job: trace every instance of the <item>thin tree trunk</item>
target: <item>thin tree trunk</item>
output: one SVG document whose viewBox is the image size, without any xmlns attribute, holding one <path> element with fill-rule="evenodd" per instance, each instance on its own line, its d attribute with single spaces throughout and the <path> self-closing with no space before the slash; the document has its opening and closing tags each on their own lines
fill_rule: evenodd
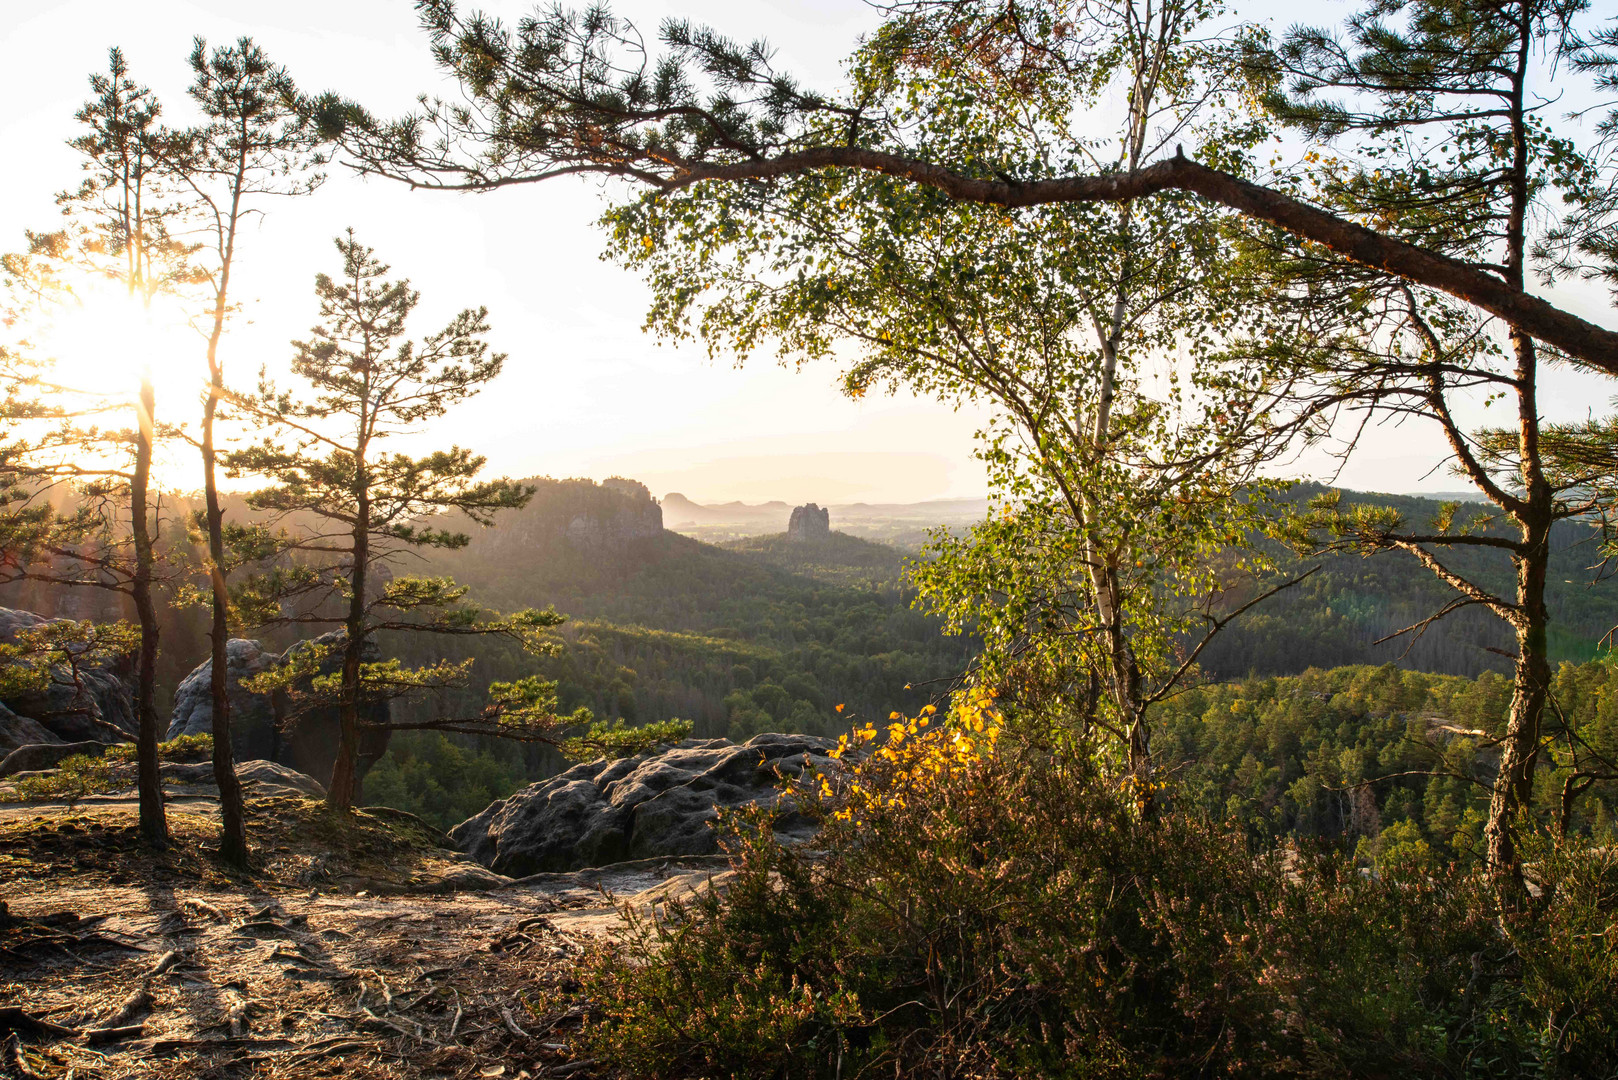
<svg viewBox="0 0 1618 1080">
<path fill-rule="evenodd" d="M 239 216 L 240 170 L 234 188 L 207 353 L 210 381 L 204 408 L 201 451 L 204 471 L 204 495 L 212 593 L 211 656 L 211 691 L 214 775 L 219 791 L 221 814 L 220 855 L 229 864 L 245 868 L 248 856 L 242 790 L 235 771 L 231 734 L 228 678 L 229 602 L 223 539 L 223 516 L 218 494 L 215 425 L 218 407 L 223 394 L 223 376 L 217 353 L 225 321 L 236 224 Z"/>
<path fill-rule="evenodd" d="M 359 784 L 357 763 L 360 720 L 360 670 L 367 633 L 367 603 L 370 521 L 370 496 L 367 457 L 370 385 L 370 368 L 368 362 L 363 369 L 364 399 L 358 419 L 354 456 L 354 476 L 352 493 L 355 500 L 355 513 L 351 539 L 350 602 L 347 620 L 339 714 L 339 745 L 328 790 L 327 805 L 333 809 L 345 811 L 351 808 L 357 796 Z M 363 295 L 362 284 L 356 273 L 355 291 L 356 303 Z M 368 361 L 372 351 L 370 337 L 367 332 L 364 353 Z"/>
<path fill-rule="evenodd" d="M 1514 817 L 1530 804 L 1540 743 L 1541 720 L 1551 676 L 1548 652 L 1548 612 L 1545 596 L 1554 508 L 1552 492 L 1540 464 L 1534 341 L 1522 335 L 1512 335 L 1518 358 L 1519 446 L 1526 504 L 1517 514 L 1523 548 L 1515 555 L 1517 611 L 1513 620 L 1517 649 L 1514 673 L 1513 695 L 1500 747 L 1500 767 L 1491 794 L 1485 837 L 1486 862 L 1495 874 L 1520 883 L 1519 858 L 1512 832 Z"/>
<path fill-rule="evenodd" d="M 357 773 L 359 714 L 358 692 L 361 646 L 350 630 L 343 657 L 341 700 L 339 706 L 340 731 L 338 748 L 329 785 L 326 803 L 331 809 L 346 811 L 352 808 L 357 795 L 358 786 Z"/>
<path fill-rule="evenodd" d="M 223 542 L 223 515 L 218 496 L 215 422 L 224 391 L 223 374 L 218 352 L 227 314 L 236 232 L 241 216 L 242 191 L 247 169 L 247 141 L 245 127 L 238 145 L 228 213 L 223 216 L 217 236 L 220 262 L 206 356 L 209 373 L 209 388 L 204 404 L 201 447 L 212 594 L 211 655 L 211 689 L 214 775 L 219 791 L 221 814 L 220 856 L 228 863 L 245 869 L 248 857 L 242 790 L 235 772 L 231 737 L 228 680 L 229 601 Z"/>
<path fill-rule="evenodd" d="M 1520 811 L 1530 806 L 1540 743 L 1541 721 L 1551 675 L 1547 649 L 1547 613 L 1543 597 L 1548 545 L 1541 539 L 1530 553 L 1518 558 L 1519 599 L 1525 610 L 1516 631 L 1517 657 L 1515 665 L 1513 694 L 1500 747 L 1499 770 L 1492 789 L 1485 835 L 1486 862 L 1501 877 L 1520 880 L 1519 856 L 1513 833 L 1514 821 Z"/>
<path fill-rule="evenodd" d="M 1533 336 L 1515 327 L 1509 335 L 1517 363 L 1514 373 L 1518 404 L 1518 464 L 1524 504 L 1516 514 L 1523 548 L 1515 555 L 1517 609 L 1512 620 L 1517 643 L 1513 696 L 1500 746 L 1500 766 L 1492 791 L 1484 835 L 1487 867 L 1506 885 L 1513 901 L 1521 899 L 1521 866 L 1513 832 L 1514 818 L 1530 803 L 1540 740 L 1540 723 L 1550 681 L 1545 593 L 1550 531 L 1554 516 L 1554 498 L 1541 464 L 1537 394 L 1537 346 Z M 1532 35 L 1531 16 L 1526 4 L 1521 10 L 1511 109 L 1513 156 L 1510 175 L 1511 191 L 1506 227 L 1505 279 L 1520 292 L 1525 286 L 1526 223 L 1529 200 L 1528 167 L 1529 145 L 1523 94 Z"/>
<path fill-rule="evenodd" d="M 220 856 L 226 863 L 245 868 L 248 854 L 241 786 L 235 771 L 230 726 L 228 680 L 228 593 L 224 567 L 222 512 L 217 491 L 214 431 L 218 400 L 222 391 L 222 374 L 213 355 L 215 346 L 210 345 L 211 389 L 205 404 L 202 437 L 206 513 L 212 590 L 211 681 L 213 752 L 214 775 L 219 791 L 221 822 Z"/>
<path fill-rule="evenodd" d="M 131 488 L 131 529 L 136 562 L 131 590 L 140 626 L 140 643 L 137 676 L 136 710 L 137 720 L 137 761 L 141 835 L 152 847 L 165 848 L 169 840 L 158 759 L 159 721 L 155 705 L 156 661 L 159 643 L 159 628 L 152 596 L 153 540 L 148 507 L 148 491 L 153 450 L 155 394 L 150 378 L 143 378 L 139 398 L 135 468 Z"/>
<path fill-rule="evenodd" d="M 345 812 L 353 806 L 359 787 L 357 766 L 360 717 L 359 678 L 366 633 L 365 625 L 368 551 L 368 509 L 363 496 L 353 536 L 352 592 L 346 630 L 339 709 L 339 744 L 328 789 L 327 806 Z"/>
<path fill-rule="evenodd" d="M 1096 603 L 1097 621 L 1107 654 L 1107 681 L 1121 731 L 1125 732 L 1128 770 L 1135 789 L 1135 798 L 1142 820 L 1151 817 L 1155 810 L 1149 723 L 1140 699 L 1140 676 L 1123 618 L 1117 551 L 1104 551 L 1087 530 L 1084 547 Z M 1102 361 L 1090 448 L 1090 465 L 1099 470 L 1108 455 L 1119 357 L 1117 347 L 1128 311 L 1128 281 L 1130 261 L 1127 257 L 1118 279 L 1108 323 L 1097 327 Z M 1133 202 L 1124 202 L 1118 209 L 1118 232 L 1127 236 L 1133 223 Z M 1091 497 L 1086 496 L 1086 519 L 1094 524 L 1101 516 Z M 1137 139 L 1131 139 L 1130 165 L 1134 165 Z"/>
</svg>

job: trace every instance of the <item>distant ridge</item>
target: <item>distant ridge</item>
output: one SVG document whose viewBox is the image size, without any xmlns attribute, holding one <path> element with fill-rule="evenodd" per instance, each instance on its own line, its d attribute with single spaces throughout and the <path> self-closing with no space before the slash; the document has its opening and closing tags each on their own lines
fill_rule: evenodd
<svg viewBox="0 0 1618 1080">
<path fill-rule="evenodd" d="M 912 549 L 924 542 L 927 531 L 941 526 L 959 530 L 984 519 L 988 511 L 988 498 L 932 499 L 913 503 L 877 503 L 819 504 L 830 511 L 835 528 L 848 534 Z M 680 493 L 670 493 L 662 498 L 665 528 L 713 542 L 783 533 L 788 530 L 793 506 L 783 500 L 751 505 L 737 500 L 720 504 L 701 504 Z"/>
<path fill-rule="evenodd" d="M 665 522 L 668 527 L 677 529 L 682 525 L 755 524 L 762 526 L 757 532 L 784 531 L 792 510 L 791 504 L 780 501 L 751 505 L 736 501 L 712 505 L 698 504 L 680 493 L 668 493 L 662 500 Z"/>
<path fill-rule="evenodd" d="M 1455 502 L 1485 504 L 1487 500 L 1478 491 L 1468 491 L 1410 492 L 1403 493 L 1403 497 L 1431 500 L 1437 502 Z"/>
</svg>

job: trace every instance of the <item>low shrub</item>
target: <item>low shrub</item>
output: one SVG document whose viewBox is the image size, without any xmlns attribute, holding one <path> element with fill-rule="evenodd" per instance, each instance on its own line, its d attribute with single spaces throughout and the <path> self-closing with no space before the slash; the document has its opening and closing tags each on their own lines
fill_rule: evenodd
<svg viewBox="0 0 1618 1080">
<path fill-rule="evenodd" d="M 1143 822 L 1133 797 L 1087 758 L 1035 754 L 1001 739 L 993 702 L 977 694 L 940 724 L 928 715 L 851 736 L 865 751 L 804 810 L 822 819 L 817 851 L 780 845 L 761 814 L 728 819 L 732 873 L 726 893 L 666 907 L 659 919 L 637 922 L 621 947 L 596 951 L 580 978 L 590 1015 L 582 1036 L 587 1052 L 633 1077 L 845 1077 L 1454 1076 L 1613 1076 L 1614 959 L 1606 944 L 1618 874 L 1603 853 L 1550 844 L 1534 858 L 1538 898 L 1522 911 L 1499 907 L 1489 883 L 1470 870 L 1391 856 L 1373 873 L 1339 850 L 1252 849 L 1241 830 L 1166 808 Z"/>
<path fill-rule="evenodd" d="M 135 783 L 136 746 L 131 743 L 109 745 L 101 755 L 74 755 L 62 760 L 55 769 L 17 781 L 10 796 L 11 801 L 60 800 L 71 802 L 92 795 L 125 789 Z M 163 762 L 193 763 L 211 760 L 212 736 L 203 734 L 183 736 L 158 744 L 159 758 Z"/>
</svg>

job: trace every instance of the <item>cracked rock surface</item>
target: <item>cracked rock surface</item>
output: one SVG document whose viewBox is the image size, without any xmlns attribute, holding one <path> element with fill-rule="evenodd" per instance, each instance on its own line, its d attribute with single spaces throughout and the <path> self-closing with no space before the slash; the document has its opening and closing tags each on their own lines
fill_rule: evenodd
<svg viewBox="0 0 1618 1080">
<path fill-rule="evenodd" d="M 710 826 L 722 810 L 758 804 L 776 811 L 775 831 L 792 839 L 805 839 L 813 832 L 810 822 L 795 809 L 798 787 L 839 766 L 830 756 L 835 740 L 805 735 L 761 734 L 740 745 L 724 739 L 688 740 L 672 747 L 616 761 L 601 760 L 578 765 L 553 778 L 524 788 L 456 827 L 449 835 L 460 849 L 491 870 L 512 877 L 606 865 L 629 860 L 710 855 L 718 852 L 718 836 Z"/>
</svg>

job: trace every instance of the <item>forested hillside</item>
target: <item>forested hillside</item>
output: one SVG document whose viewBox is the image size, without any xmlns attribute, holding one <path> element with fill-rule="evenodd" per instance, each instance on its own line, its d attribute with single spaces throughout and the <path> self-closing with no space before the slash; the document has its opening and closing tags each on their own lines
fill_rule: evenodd
<svg viewBox="0 0 1618 1080">
<path fill-rule="evenodd" d="M 913 608 L 903 564 L 919 554 L 842 533 L 803 541 L 779 533 L 710 544 L 663 529 L 660 507 L 638 483 L 535 478 L 536 496 L 525 509 L 504 513 L 491 528 L 471 527 L 472 543 L 401 570 L 445 572 L 470 587 L 472 599 L 498 609 L 551 605 L 571 617 L 558 636 L 566 648 L 538 662 L 507 642 L 468 643 L 452 653 L 476 656 L 479 679 L 512 678 L 536 669 L 559 682 L 562 705 L 633 723 L 677 717 L 694 722 L 696 736 L 744 739 L 765 730 L 836 734 L 860 718 L 881 720 L 894 710 L 912 713 L 968 667 L 974 643 L 942 636 L 938 621 Z M 1412 642 L 1376 640 L 1435 611 L 1447 600 L 1444 588 L 1407 556 L 1391 553 L 1368 558 L 1342 553 L 1308 561 L 1283 557 L 1290 572 L 1321 564 L 1321 571 L 1242 616 L 1203 654 L 1210 681 L 1297 675 L 1307 670 L 1390 664 L 1402 670 L 1468 678 L 1508 670 L 1507 639 L 1496 619 L 1472 609 L 1449 616 Z M 466 742 L 458 747 L 440 736 L 403 736 L 367 782 L 367 797 L 424 813 L 441 824 L 452 824 L 519 784 L 555 770 L 562 760 L 550 749 Z M 1231 754 L 1268 763 L 1257 773 L 1202 782 L 1215 804 L 1231 798 L 1252 799 L 1288 831 L 1316 819 L 1291 807 L 1289 791 L 1311 768 L 1272 760 L 1274 746 L 1230 748 L 1222 695 L 1244 696 L 1249 690 L 1214 687 L 1193 692 L 1163 706 L 1172 738 L 1203 779 Z M 1552 644 L 1559 660 L 1588 661 L 1618 614 L 1618 584 L 1599 578 L 1590 533 L 1571 521 L 1553 533 Z M 119 613 L 116 596 L 21 582 L 0 590 L 0 604 L 102 619 Z M 206 654 L 203 611 L 165 608 L 161 683 L 168 690 Z M 1329 758 L 1368 739 L 1378 760 L 1398 739 L 1363 709 L 1335 720 L 1348 743 L 1331 745 Z M 1347 493 L 1346 501 L 1393 505 L 1415 523 L 1431 519 L 1442 504 L 1414 497 Z M 1505 560 L 1467 552 L 1455 564 L 1485 580 L 1510 574 Z M 472 697 L 405 708 L 471 708 Z M 256 634 L 284 647 L 292 635 L 282 630 Z M 1470 710 L 1455 722 L 1479 728 L 1485 719 Z M 1359 679 L 1333 670 L 1304 679 Z M 413 660 L 409 641 L 394 640 L 390 647 Z M 1321 792 L 1337 782 L 1328 769 L 1319 779 Z M 1441 685 L 1418 675 L 1413 686 Z"/>
<path fill-rule="evenodd" d="M 1178 797 L 1211 818 L 1241 821 L 1256 836 L 1364 840 L 1377 855 L 1385 844 L 1421 844 L 1447 858 L 1478 856 L 1491 776 L 1499 758 L 1487 733 L 1497 732 L 1511 695 L 1510 679 L 1489 671 L 1474 680 L 1383 667 L 1343 667 L 1293 676 L 1208 685 L 1163 704 L 1154 751 L 1176 777 Z M 1606 663 L 1563 664 L 1550 689 L 1558 726 L 1565 723 L 1584 748 L 1612 759 L 1618 747 L 1618 673 Z M 1618 783 L 1603 779 L 1577 805 L 1567 827 L 1612 842 Z M 1557 821 L 1566 769 L 1559 766 L 1542 769 L 1534 790 L 1535 810 Z"/>
<path fill-rule="evenodd" d="M 536 496 L 527 508 L 505 515 L 494 528 L 478 532 L 466 549 L 437 555 L 430 564 L 469 586 L 474 599 L 502 608 L 553 605 L 572 619 L 562 632 L 570 647 L 555 663 L 566 706 L 585 704 L 602 716 L 639 720 L 676 716 L 694 721 L 698 736 L 748 735 L 764 730 L 831 731 L 855 715 L 878 716 L 923 704 L 930 693 L 919 686 L 960 674 L 970 654 L 970 643 L 941 636 L 937 621 L 913 610 L 899 576 L 901 557 L 889 548 L 835 535 L 820 545 L 746 541 L 736 548 L 717 548 L 658 528 L 659 508 L 641 489 L 538 478 Z M 487 659 L 496 668 L 519 660 L 498 651 Z"/>
<path fill-rule="evenodd" d="M 1486 671 L 1509 672 L 1511 637 L 1499 620 L 1478 607 L 1465 608 L 1433 624 L 1423 634 L 1377 643 L 1379 639 L 1433 615 L 1457 595 L 1404 552 L 1386 552 L 1367 557 L 1344 552 L 1306 560 L 1282 554 L 1283 570 L 1294 574 L 1319 564 L 1321 571 L 1266 601 L 1234 622 L 1203 655 L 1204 669 L 1217 678 L 1298 673 L 1308 668 L 1392 662 L 1413 670 L 1470 676 Z M 1551 558 L 1547 586 L 1550 650 L 1554 662 L 1591 660 L 1618 619 L 1618 585 L 1606 575 L 1596 530 L 1575 520 L 1559 522 L 1551 531 Z M 1513 569 L 1504 552 L 1464 547 L 1445 553 L 1444 563 L 1465 576 L 1509 596 Z M 1428 498 L 1345 491 L 1343 505 L 1375 505 L 1396 508 L 1414 528 L 1424 528 L 1439 516 L 1444 504 Z M 1293 495 L 1299 504 L 1324 490 L 1316 485 L 1300 485 Z M 1458 520 L 1484 509 L 1470 504 L 1457 515 Z"/>
</svg>

